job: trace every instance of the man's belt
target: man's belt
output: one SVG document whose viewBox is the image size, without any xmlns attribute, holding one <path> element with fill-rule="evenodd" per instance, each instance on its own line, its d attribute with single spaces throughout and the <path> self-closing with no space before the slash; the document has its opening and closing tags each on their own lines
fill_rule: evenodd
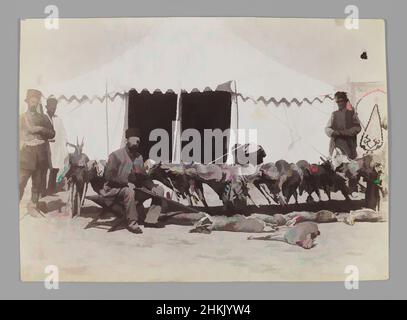
<svg viewBox="0 0 407 320">
<path fill-rule="evenodd" d="M 26 141 L 22 144 L 24 145 L 22 146 L 37 146 L 42 144 L 46 142 L 45 140 L 36 139 L 32 139 L 34 140 Z"/>
</svg>

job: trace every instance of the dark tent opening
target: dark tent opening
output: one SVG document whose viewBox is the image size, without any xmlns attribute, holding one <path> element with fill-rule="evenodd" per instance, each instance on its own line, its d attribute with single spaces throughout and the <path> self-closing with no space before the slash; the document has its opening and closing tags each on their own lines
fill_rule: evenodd
<svg viewBox="0 0 407 320">
<path fill-rule="evenodd" d="M 163 93 L 159 92 L 149 93 L 148 91 L 144 90 L 140 93 L 135 90 L 129 90 L 128 113 L 128 127 L 136 127 L 140 128 L 141 134 L 141 148 L 140 152 L 145 160 L 149 158 L 150 148 L 158 142 L 156 141 L 150 141 L 149 138 L 151 131 L 157 128 L 162 128 L 168 132 L 170 144 L 169 147 L 169 159 L 164 159 L 162 160 L 172 161 L 172 121 L 174 121 L 176 117 L 177 95 L 172 92 Z"/>
<path fill-rule="evenodd" d="M 210 91 L 206 92 L 200 92 L 182 93 L 182 118 L 181 122 L 182 130 L 193 128 L 199 131 L 201 139 L 201 163 L 207 163 L 215 160 L 220 156 L 225 155 L 225 156 L 216 161 L 226 163 L 228 147 L 226 136 L 223 140 L 223 151 L 220 155 L 215 153 L 215 139 L 212 139 L 212 153 L 210 157 L 211 161 L 205 161 L 204 156 L 204 129 L 219 129 L 223 131 L 230 128 L 231 112 L 231 95 L 229 92 L 217 91 Z M 187 142 L 183 142 L 182 147 L 189 143 Z"/>
</svg>

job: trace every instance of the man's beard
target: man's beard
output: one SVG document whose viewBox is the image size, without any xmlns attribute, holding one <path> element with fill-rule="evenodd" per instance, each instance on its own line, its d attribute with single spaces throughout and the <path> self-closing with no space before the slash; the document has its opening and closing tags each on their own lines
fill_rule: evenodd
<svg viewBox="0 0 407 320">
<path fill-rule="evenodd" d="M 138 152 L 139 148 L 138 146 L 128 146 L 129 151 L 133 154 L 136 154 Z"/>
</svg>

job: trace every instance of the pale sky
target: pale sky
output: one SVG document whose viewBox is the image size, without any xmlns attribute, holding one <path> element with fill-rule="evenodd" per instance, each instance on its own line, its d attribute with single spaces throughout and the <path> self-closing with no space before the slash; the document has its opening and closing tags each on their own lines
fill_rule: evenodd
<svg viewBox="0 0 407 320">
<path fill-rule="evenodd" d="M 385 33 L 383 20 L 360 20 L 359 30 L 347 30 L 343 24 L 343 20 L 327 19 L 278 19 L 256 18 L 220 18 L 222 24 L 230 31 L 269 57 L 298 71 L 335 86 L 341 85 L 347 81 L 386 81 L 385 52 Z M 125 19 L 116 18 L 112 19 L 60 19 L 59 30 L 47 30 L 40 19 L 23 21 L 21 27 L 20 62 L 22 87 L 27 84 L 41 85 L 70 79 L 93 70 L 117 57 L 136 44 L 144 37 L 148 35 L 150 29 L 160 22 L 160 18 L 150 19 L 129 18 Z M 365 49 L 369 58 L 365 60 L 360 59 L 360 55 Z"/>
</svg>

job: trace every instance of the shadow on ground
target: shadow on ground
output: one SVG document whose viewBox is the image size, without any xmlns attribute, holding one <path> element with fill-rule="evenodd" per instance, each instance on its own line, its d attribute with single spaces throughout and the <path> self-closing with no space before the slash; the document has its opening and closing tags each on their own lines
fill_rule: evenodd
<svg viewBox="0 0 407 320">
<path fill-rule="evenodd" d="M 360 209 L 364 207 L 365 199 L 360 200 L 332 200 L 309 203 L 290 204 L 283 206 L 275 204 L 276 205 L 261 205 L 257 207 L 253 205 L 248 205 L 243 208 L 232 210 L 224 210 L 222 206 L 211 207 L 207 208 L 201 207 L 195 207 L 195 209 L 206 212 L 212 215 L 231 215 L 239 213 L 240 214 L 249 215 L 253 213 L 260 213 L 273 215 L 274 214 L 285 214 L 296 211 L 303 211 L 316 212 L 320 210 L 328 210 L 334 212 L 347 212 Z"/>
<path fill-rule="evenodd" d="M 262 205 L 258 207 L 251 205 L 246 206 L 239 209 L 228 210 L 224 210 L 223 206 L 215 206 L 206 208 L 202 207 L 194 207 L 194 209 L 213 215 L 223 215 L 230 216 L 237 214 L 249 215 L 255 213 L 259 213 L 271 215 L 276 214 L 286 214 L 291 212 L 300 211 L 316 212 L 320 210 L 328 210 L 337 213 L 360 209 L 364 206 L 365 201 L 363 200 L 332 200 L 309 203 L 289 204 L 284 206 L 278 205 Z M 125 228 L 124 219 L 118 218 L 120 215 L 109 210 L 104 210 L 97 206 L 87 206 L 82 208 L 81 217 L 91 219 L 89 223 L 85 226 L 85 229 L 94 228 L 103 229 L 110 232 Z M 177 216 L 176 224 L 180 224 L 191 225 L 191 221 L 198 221 L 202 216 L 198 213 L 187 213 L 174 210 L 170 210 L 161 217 L 167 223 L 171 223 L 171 216 Z"/>
</svg>

